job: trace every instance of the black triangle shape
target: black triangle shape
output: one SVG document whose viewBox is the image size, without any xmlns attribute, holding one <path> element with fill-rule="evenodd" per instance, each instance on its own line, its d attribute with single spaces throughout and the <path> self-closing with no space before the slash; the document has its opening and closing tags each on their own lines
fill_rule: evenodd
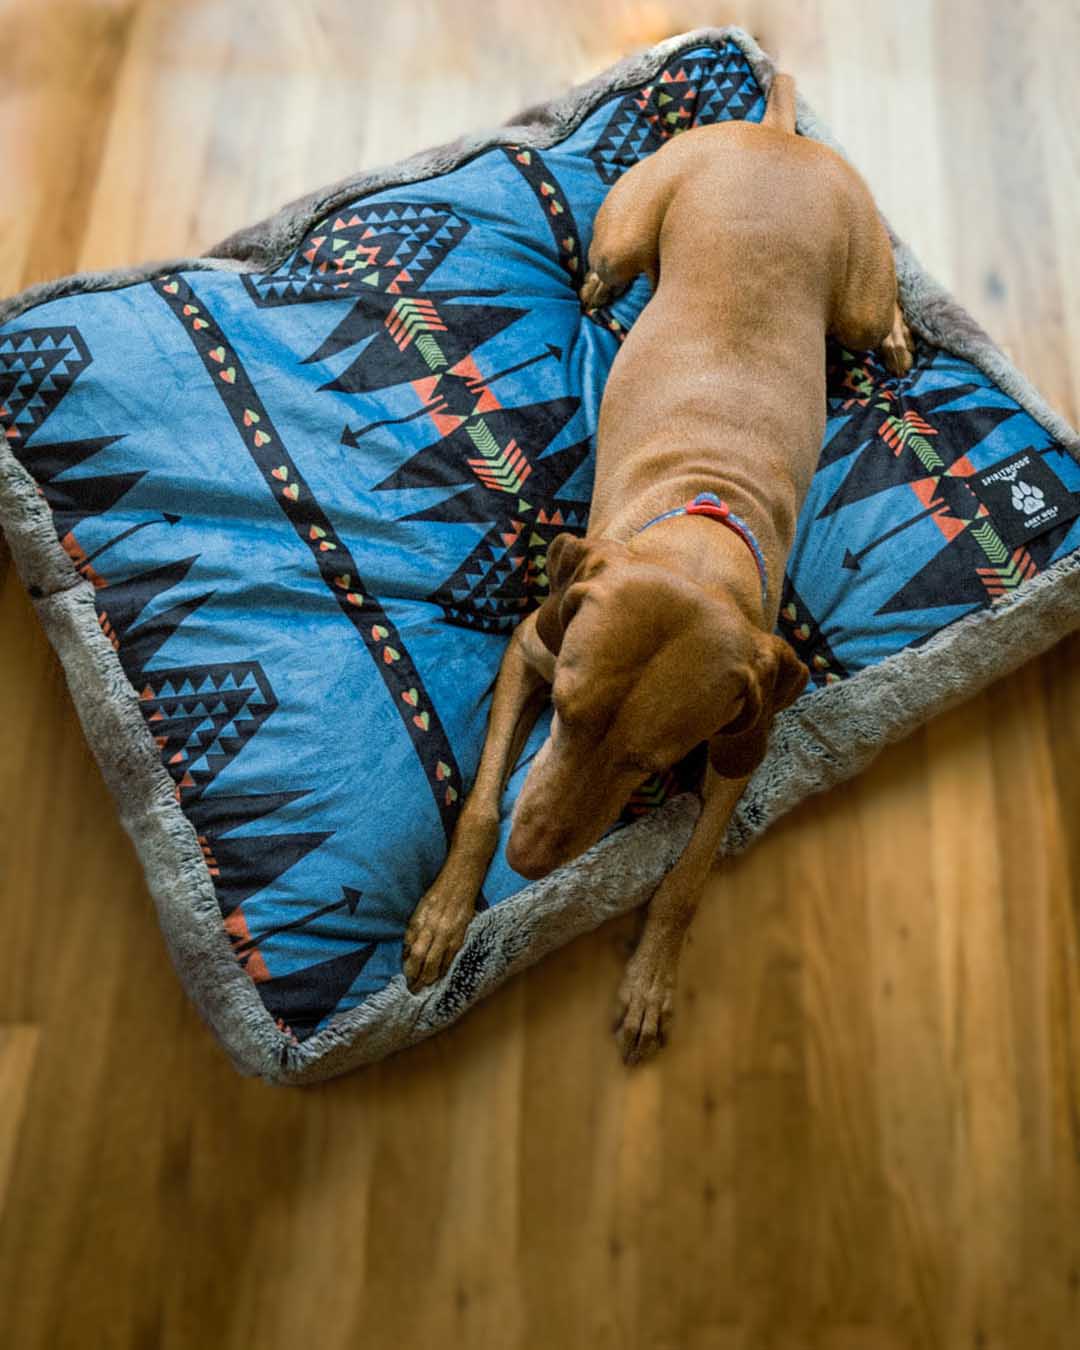
<svg viewBox="0 0 1080 1350">
<path fill-rule="evenodd" d="M 258 984 L 258 991 L 269 1013 L 289 1027 L 297 1038 L 302 1041 L 311 1035 L 322 1020 L 333 1012 L 375 952 L 377 944 L 373 942 L 328 960 Z"/>
<path fill-rule="evenodd" d="M 125 671 L 134 682 L 158 650 L 174 633 L 183 622 L 215 593 L 206 592 L 169 608 L 147 620 L 129 632 L 121 641 L 119 656 Z"/>
<path fill-rule="evenodd" d="M 186 813 L 199 833 L 213 839 L 270 814 L 308 795 L 309 790 L 239 795 L 201 796 L 186 808 Z"/>
<path fill-rule="evenodd" d="M 59 537 L 63 538 L 88 517 L 108 512 L 121 498 L 145 476 L 145 470 L 132 473 L 41 482 L 42 491 L 54 514 L 54 527 Z"/>
<path fill-rule="evenodd" d="M 155 597 L 177 585 L 184 579 L 200 555 L 196 554 L 134 575 L 124 580 L 112 582 L 98 594 L 98 611 L 105 617 L 120 638 L 133 626 L 144 609 Z"/>
<path fill-rule="evenodd" d="M 76 466 L 121 439 L 120 435 L 93 439 L 44 444 L 14 446 L 16 456 L 30 475 L 39 483 L 44 483 L 59 474 Z"/>
<path fill-rule="evenodd" d="M 328 839 L 332 832 L 303 833 L 242 837 L 217 838 L 213 850 L 220 872 L 216 882 L 216 890 L 222 913 L 226 917 L 245 900 L 271 883 Z"/>
</svg>

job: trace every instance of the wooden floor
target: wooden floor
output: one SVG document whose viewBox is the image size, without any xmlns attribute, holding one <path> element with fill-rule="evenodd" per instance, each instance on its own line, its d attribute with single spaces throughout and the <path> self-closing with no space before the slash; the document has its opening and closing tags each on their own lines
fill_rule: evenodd
<svg viewBox="0 0 1080 1350">
<path fill-rule="evenodd" d="M 499 993 L 452 1031 L 365 1073 L 305 1093 L 239 1079 L 186 1003 L 168 965 L 138 870 L 83 742 L 59 672 L 11 570 L 0 563 L 0 1339 L 6 1350 L 457 1347 L 544 1350 L 893 1350 L 898 1347 L 1065 1350 L 1080 1339 L 1080 638 L 889 752 L 859 781 L 806 806 L 716 878 L 688 950 L 677 1038 L 657 1064 L 631 1075 L 618 1063 L 606 1023 L 631 920 L 579 941 Z M 1080 13 L 1075 2 L 690 3 L 367 0 L 0 0 L 0 293 L 71 270 L 196 251 L 312 186 L 509 115 L 645 41 L 706 22 L 742 21 L 794 74 L 865 172 L 892 221 L 1068 418 L 1080 416 Z"/>
</svg>

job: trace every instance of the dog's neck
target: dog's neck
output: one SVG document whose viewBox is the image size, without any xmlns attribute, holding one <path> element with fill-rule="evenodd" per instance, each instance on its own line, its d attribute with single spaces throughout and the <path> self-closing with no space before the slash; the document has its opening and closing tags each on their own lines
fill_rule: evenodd
<svg viewBox="0 0 1080 1350">
<path fill-rule="evenodd" d="M 696 583 L 709 593 L 733 601 L 751 623 L 760 628 L 770 627 L 763 609 L 761 579 L 754 556 L 744 540 L 724 525 L 706 516 L 681 515 L 658 521 L 628 540 L 629 551 L 636 557 L 678 572 Z"/>
</svg>

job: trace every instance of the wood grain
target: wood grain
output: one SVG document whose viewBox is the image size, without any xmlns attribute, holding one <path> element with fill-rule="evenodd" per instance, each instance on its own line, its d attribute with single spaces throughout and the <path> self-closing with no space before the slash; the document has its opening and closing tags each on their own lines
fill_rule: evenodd
<svg viewBox="0 0 1080 1350">
<path fill-rule="evenodd" d="M 0 1342 L 17 1350 L 110 1347 L 426 1346 L 638 1350 L 1059 1350 L 1080 1341 L 1080 636 L 884 755 L 862 779 L 808 803 L 717 876 L 691 938 L 675 1041 L 655 1066 L 627 1075 L 606 1028 L 632 918 L 579 941 L 501 991 L 450 1032 L 357 1076 L 298 1094 L 238 1079 L 184 1000 L 163 949 L 132 850 L 117 825 L 51 654 L 14 576 L 0 563 Z M 0 98 L 0 292 L 68 271 L 196 251 L 311 187 L 499 119 L 588 75 L 633 46 L 703 23 L 741 22 L 778 55 L 860 165 L 899 232 L 1074 423 L 1080 410 L 1080 104 L 1074 70 L 1080 15 L 1076 3 L 939 0 L 857 7 L 828 0 L 670 3 L 474 0 L 467 6 L 254 0 L 0 0 L 5 59 Z"/>
</svg>

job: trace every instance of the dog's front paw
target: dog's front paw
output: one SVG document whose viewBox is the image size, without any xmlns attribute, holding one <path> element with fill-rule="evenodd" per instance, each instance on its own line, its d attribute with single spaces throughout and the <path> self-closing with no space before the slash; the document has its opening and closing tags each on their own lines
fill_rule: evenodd
<svg viewBox="0 0 1080 1350">
<path fill-rule="evenodd" d="M 425 894 L 410 920 L 403 944 L 403 969 L 409 988 L 414 992 L 434 983 L 445 974 L 463 942 L 473 911 L 472 903 L 466 906 L 452 893 L 434 887 Z"/>
<path fill-rule="evenodd" d="M 629 1066 L 643 1062 L 654 1055 L 666 1042 L 673 1019 L 677 967 L 667 961 L 638 953 L 630 960 L 617 996 L 617 1007 L 614 1025 L 615 1038 L 624 1062 Z"/>
</svg>

